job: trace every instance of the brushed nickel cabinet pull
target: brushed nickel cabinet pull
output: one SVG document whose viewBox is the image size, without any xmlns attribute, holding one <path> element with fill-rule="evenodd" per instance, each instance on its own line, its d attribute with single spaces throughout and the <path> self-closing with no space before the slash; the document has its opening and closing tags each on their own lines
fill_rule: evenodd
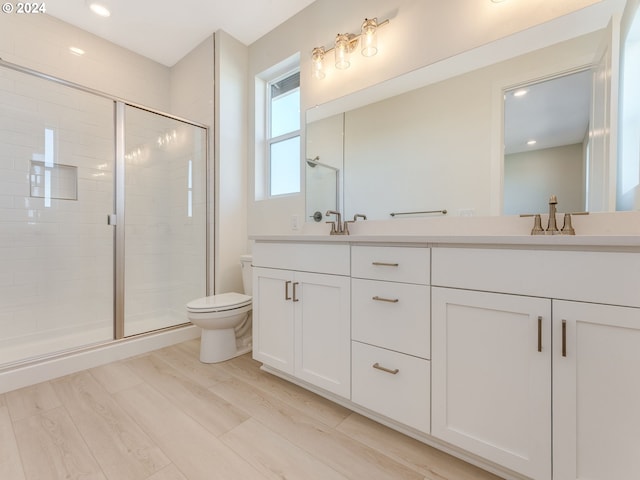
<svg viewBox="0 0 640 480">
<path fill-rule="evenodd" d="M 298 282 L 294 282 L 293 285 L 293 302 L 298 302 L 299 300 L 296 295 L 296 286 L 300 283 Z"/>
<path fill-rule="evenodd" d="M 542 317 L 540 316 L 538 316 L 538 352 L 542 352 Z"/>
<path fill-rule="evenodd" d="M 377 266 L 381 266 L 398 267 L 399 265 L 399 263 L 395 263 L 377 262 L 372 262 L 372 265 Z"/>
<path fill-rule="evenodd" d="M 373 296 L 375 297 L 372 297 L 372 300 L 385 302 L 392 303 L 398 303 L 399 301 L 399 299 L 390 299 L 377 296 Z"/>
<path fill-rule="evenodd" d="M 567 356 L 566 351 L 566 320 L 562 319 L 562 356 L 565 357 Z"/>
<path fill-rule="evenodd" d="M 398 373 L 399 373 L 399 369 L 389 369 L 384 367 L 380 365 L 377 362 L 371 366 L 374 368 L 394 375 Z"/>
<path fill-rule="evenodd" d="M 293 282 L 289 281 L 286 281 L 285 284 L 285 300 L 291 300 L 291 298 L 289 295 L 289 285 Z"/>
</svg>

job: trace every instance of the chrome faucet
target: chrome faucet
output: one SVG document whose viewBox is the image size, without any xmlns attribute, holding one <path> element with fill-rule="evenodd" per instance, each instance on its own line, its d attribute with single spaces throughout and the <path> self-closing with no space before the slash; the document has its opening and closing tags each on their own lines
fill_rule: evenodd
<svg viewBox="0 0 640 480">
<path fill-rule="evenodd" d="M 344 227 L 342 223 L 341 216 L 340 212 L 328 210 L 325 215 L 327 216 L 332 215 L 336 215 L 336 221 L 330 221 L 325 223 L 331 224 L 331 228 L 330 235 L 341 235 L 348 234 L 348 230 L 345 231 Z"/>
<path fill-rule="evenodd" d="M 531 235 L 575 235 L 575 230 L 572 224 L 572 215 L 588 215 L 590 212 L 582 212 L 564 213 L 564 223 L 561 230 L 558 229 L 556 216 L 557 212 L 557 203 L 558 203 L 556 195 L 551 195 L 549 201 L 549 216 L 547 230 L 543 229 L 541 223 L 541 214 L 522 214 L 521 217 L 534 217 L 534 226 L 531 231 Z"/>
<path fill-rule="evenodd" d="M 549 213 L 548 226 L 546 230 L 546 235 L 554 235 L 561 234 L 557 227 L 556 216 L 557 208 L 556 206 L 558 202 L 556 195 L 551 195 L 549 201 Z"/>
<path fill-rule="evenodd" d="M 344 234 L 349 235 L 350 235 L 349 226 L 350 223 L 354 223 L 356 222 L 358 218 L 362 218 L 363 220 L 367 220 L 367 216 L 363 214 L 355 214 L 352 221 L 349 221 L 345 220 L 344 223 Z"/>
</svg>

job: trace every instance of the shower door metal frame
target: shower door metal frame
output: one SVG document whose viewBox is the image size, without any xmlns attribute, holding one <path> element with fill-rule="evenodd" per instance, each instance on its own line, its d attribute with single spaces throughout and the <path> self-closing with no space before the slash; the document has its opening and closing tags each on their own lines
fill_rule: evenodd
<svg viewBox="0 0 640 480">
<path fill-rule="evenodd" d="M 125 287 L 124 283 L 125 267 L 125 169 L 125 110 L 126 106 L 137 108 L 158 115 L 204 129 L 205 133 L 205 214 L 206 221 L 205 228 L 205 260 L 206 264 L 205 273 L 205 295 L 212 291 L 211 283 L 215 283 L 215 269 L 211 265 L 211 235 L 216 236 L 212 229 L 216 227 L 210 213 L 215 211 L 215 206 L 210 204 L 213 198 L 211 194 L 211 186 L 215 184 L 211 176 L 214 171 L 211 167 L 210 148 L 211 131 L 209 126 L 128 101 L 123 99 L 91 88 L 6 61 L 0 57 L 0 67 L 4 67 L 107 99 L 114 102 L 114 136 L 115 148 L 114 171 L 114 198 L 115 224 L 113 220 L 113 213 L 106 213 L 106 221 L 114 227 L 114 340 L 124 339 L 124 301 Z M 160 330 L 180 328 L 181 324 L 174 327 L 168 327 Z"/>
</svg>

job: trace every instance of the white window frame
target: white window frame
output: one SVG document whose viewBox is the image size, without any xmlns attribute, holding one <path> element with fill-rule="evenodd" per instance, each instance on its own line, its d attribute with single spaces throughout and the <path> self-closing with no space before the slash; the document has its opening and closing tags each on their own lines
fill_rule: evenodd
<svg viewBox="0 0 640 480">
<path fill-rule="evenodd" d="M 285 73 L 272 78 L 266 81 L 265 86 L 266 90 L 265 95 L 265 111 L 266 117 L 265 121 L 264 144 L 264 157 L 266 161 L 265 170 L 266 189 L 269 198 L 279 198 L 294 195 L 299 195 L 302 190 L 302 186 L 301 174 L 299 175 L 297 191 L 273 195 L 271 183 L 271 146 L 280 142 L 298 137 L 302 141 L 301 132 L 301 128 L 302 122 L 300 118 L 299 123 L 299 129 L 283 134 L 271 138 L 272 115 L 271 108 L 272 104 L 271 85 L 272 85 L 290 76 L 300 73 L 299 65 L 294 68 L 287 70 Z"/>
</svg>

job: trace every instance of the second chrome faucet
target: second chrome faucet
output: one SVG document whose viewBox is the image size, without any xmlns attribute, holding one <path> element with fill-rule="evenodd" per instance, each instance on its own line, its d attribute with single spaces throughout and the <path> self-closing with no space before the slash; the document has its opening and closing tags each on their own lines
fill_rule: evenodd
<svg viewBox="0 0 640 480">
<path fill-rule="evenodd" d="M 340 212 L 331 210 L 328 210 L 325 215 L 327 216 L 331 215 L 335 215 L 336 219 L 335 221 L 331 221 L 325 222 L 331 225 L 330 235 L 349 235 L 349 224 L 356 222 L 358 218 L 367 219 L 366 215 L 362 214 L 355 214 L 352 221 L 346 221 L 342 222 Z"/>
</svg>

